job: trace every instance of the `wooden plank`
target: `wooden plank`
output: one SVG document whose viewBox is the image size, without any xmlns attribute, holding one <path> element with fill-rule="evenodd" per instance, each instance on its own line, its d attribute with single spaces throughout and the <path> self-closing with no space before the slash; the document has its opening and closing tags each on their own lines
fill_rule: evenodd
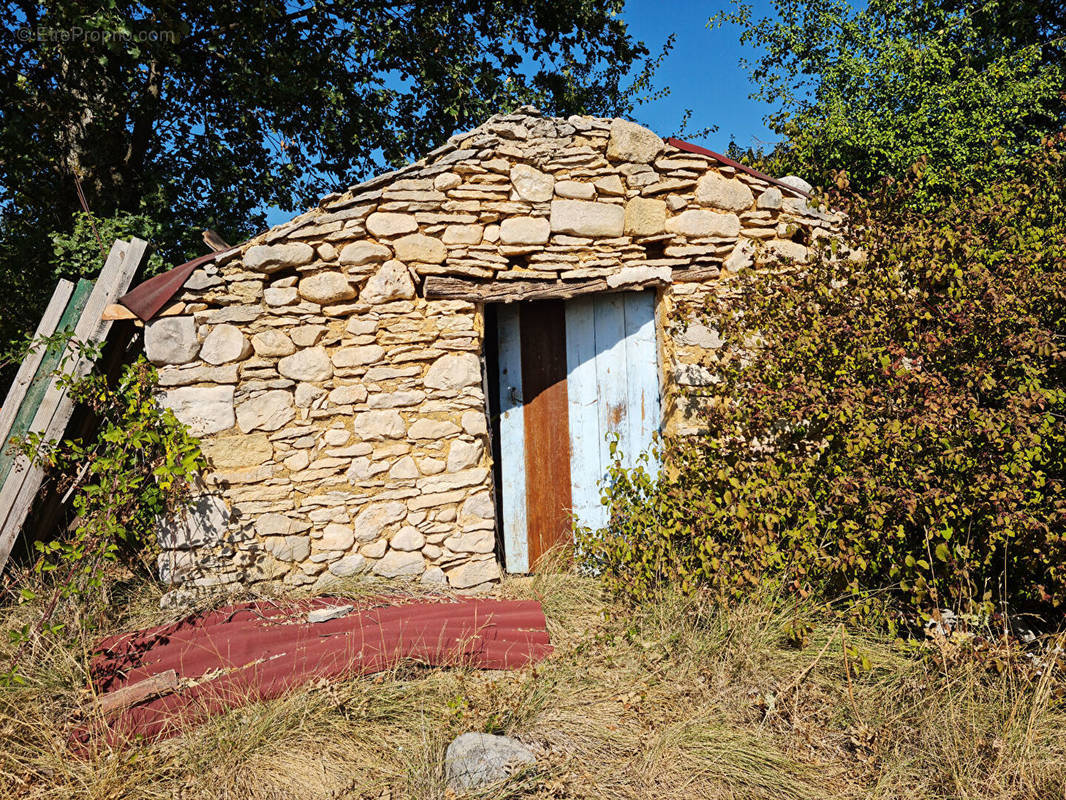
<svg viewBox="0 0 1066 800">
<path fill-rule="evenodd" d="M 179 683 L 176 670 L 169 669 L 135 683 L 96 697 L 93 705 L 95 711 L 105 716 L 109 716 L 139 703 L 147 699 L 171 693 L 177 690 Z"/>
<path fill-rule="evenodd" d="M 31 431 L 36 413 L 52 385 L 57 370 L 66 351 L 66 343 L 54 343 L 46 349 L 41 362 L 21 404 L 15 411 L 14 418 L 5 438 L 7 443 L 14 438 L 21 439 Z M 79 319 L 93 287 L 92 281 L 81 279 L 75 287 L 56 328 L 57 332 L 72 333 Z M 5 448 L 0 454 L 0 487 L 5 487 L 20 456 L 14 450 Z"/>
<path fill-rule="evenodd" d="M 526 573 L 529 569 L 526 515 L 525 449 L 522 391 L 522 378 L 519 309 L 513 305 L 498 308 L 497 322 L 499 406 L 500 410 L 501 496 L 501 511 L 506 571 L 513 573 Z"/>
<path fill-rule="evenodd" d="M 627 368 L 627 398 L 629 428 L 626 442 L 625 463 L 631 468 L 635 466 L 639 455 L 650 450 L 654 433 L 660 428 L 660 397 L 655 326 L 655 292 L 636 292 L 624 295 L 626 364 Z M 657 471 L 657 465 L 651 462 L 648 467 Z"/>
<path fill-rule="evenodd" d="M 597 297 L 595 309 L 596 365 L 600 438 L 600 461 L 602 470 L 598 480 L 606 479 L 605 471 L 612 461 L 609 449 L 608 437 L 619 434 L 621 438 L 619 444 L 624 450 L 627 446 L 627 383 L 624 304 L 624 298 L 619 295 Z"/>
<path fill-rule="evenodd" d="M 565 333 L 565 310 L 562 300 L 524 304 L 520 314 L 522 377 L 524 408 L 528 556 L 530 568 L 536 569 L 539 561 L 556 545 L 569 541 L 572 528 L 570 478 L 570 444 L 567 420 L 568 416 Z"/>
<path fill-rule="evenodd" d="M 101 320 L 108 321 L 131 320 L 139 321 L 139 317 L 131 310 L 119 303 L 113 303 L 106 306 L 101 316 Z M 185 310 L 186 304 L 179 301 L 158 312 L 154 317 L 162 317 L 180 315 Z"/>
<path fill-rule="evenodd" d="M 44 358 L 48 347 L 34 344 L 23 359 L 0 409 L 0 449 L 6 449 L 10 432 L 18 410 Z M 60 280 L 57 285 L 33 336 L 34 341 L 55 333 L 74 290 L 74 285 L 71 281 Z"/>
<path fill-rule="evenodd" d="M 606 512 L 600 501 L 598 482 L 603 471 L 600 459 L 600 439 L 596 369 L 595 330 L 594 317 L 595 298 L 585 297 L 566 302 L 566 331 L 568 410 L 571 458 L 571 496 L 572 508 L 577 524 L 597 530 L 606 524 Z"/>
<path fill-rule="evenodd" d="M 144 256 L 147 246 L 145 241 L 134 238 L 129 242 L 115 241 L 74 328 L 74 338 L 81 342 L 98 343 L 105 339 L 112 322 L 101 319 L 104 308 L 126 292 Z M 29 512 L 44 475 L 43 470 L 22 457 L 0 490 L 0 571 L 5 566 L 16 537 Z M 30 427 L 30 432 L 40 432 L 45 442 L 61 438 L 73 411 L 73 402 L 61 385 L 58 376 L 52 381 Z M 76 378 L 84 376 L 92 366 L 92 361 L 77 356 L 75 348 L 70 347 L 67 354 L 74 363 L 66 370 Z"/>
<path fill-rule="evenodd" d="M 465 278 L 441 276 L 426 276 L 424 283 L 424 291 L 426 299 L 444 299 L 463 300 L 479 303 L 511 303 L 525 301 L 552 300 L 563 300 L 593 293 L 615 293 L 632 291 L 639 288 L 662 284 L 661 279 L 653 278 L 617 287 L 609 287 L 605 278 L 580 281 L 566 281 L 522 280 L 489 282 Z"/>
</svg>

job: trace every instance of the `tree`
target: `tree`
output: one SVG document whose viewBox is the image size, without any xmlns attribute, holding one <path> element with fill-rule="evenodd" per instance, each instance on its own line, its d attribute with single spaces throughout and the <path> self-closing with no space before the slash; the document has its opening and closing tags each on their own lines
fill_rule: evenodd
<svg viewBox="0 0 1066 800">
<path fill-rule="evenodd" d="M 625 78 L 648 53 L 617 16 L 621 0 L 577 0 L 563 4 L 542 0 L 460 0 L 441 4 L 369 0 L 137 3 L 126 0 L 47 0 L 41 3 L 7 2 L 3 7 L 10 30 L 0 46 L 0 282 L 19 290 L 0 301 L 0 342 L 32 327 L 51 286 L 49 233 L 70 233 L 79 204 L 73 178 L 80 179 L 90 210 L 101 219 L 121 213 L 144 216 L 161 226 L 157 243 L 168 260 L 200 254 L 199 231 L 211 227 L 235 242 L 263 226 L 265 206 L 293 210 L 388 165 L 398 165 L 431 149 L 455 131 L 476 125 L 489 115 L 529 101 L 555 113 L 625 113 L 633 102 Z"/>
<path fill-rule="evenodd" d="M 1066 12 L 1052 4 L 1025 0 L 878 0 L 854 5 L 844 0 L 774 0 L 775 15 L 755 20 L 749 5 L 711 21 L 729 21 L 742 26 L 741 40 L 758 48 L 761 54 L 750 66 L 750 75 L 759 88 L 754 96 L 777 108 L 767 120 L 784 141 L 763 164 L 774 174 L 796 172 L 823 186 L 835 170 L 847 170 L 854 189 L 869 190 L 882 176 L 901 177 L 918 159 L 924 159 L 923 189 L 912 198 L 920 204 L 929 193 L 948 194 L 964 182 L 989 183 L 1017 169 L 1040 145 L 1042 138 L 1066 125 L 1066 72 L 1063 67 L 1063 37 Z"/>
</svg>

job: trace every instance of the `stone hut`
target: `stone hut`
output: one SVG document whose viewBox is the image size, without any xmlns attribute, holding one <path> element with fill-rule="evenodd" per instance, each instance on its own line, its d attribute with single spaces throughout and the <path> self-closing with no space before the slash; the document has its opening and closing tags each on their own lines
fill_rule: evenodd
<svg viewBox="0 0 1066 800">
<path fill-rule="evenodd" d="M 200 587 L 266 581 L 322 587 L 339 577 L 368 573 L 469 590 L 500 578 L 502 571 L 527 572 L 548 549 L 570 535 L 572 523 L 602 525 L 597 485 L 609 460 L 608 437 L 615 436 L 630 464 L 658 432 L 685 433 L 679 390 L 711 381 L 718 335 L 694 316 L 727 275 L 773 254 L 803 262 L 810 243 L 834 230 L 836 218 L 808 204 L 808 185 L 796 178 L 775 180 L 702 148 L 659 136 L 629 121 L 587 117 L 549 118 L 525 107 L 453 138 L 417 163 L 324 198 L 318 207 L 233 249 L 195 260 L 133 290 L 158 300 L 148 311 L 124 299 L 147 322 L 144 348 L 159 367 L 164 403 L 199 436 L 211 467 L 190 514 L 160 526 L 161 576 L 184 593 Z"/>
</svg>

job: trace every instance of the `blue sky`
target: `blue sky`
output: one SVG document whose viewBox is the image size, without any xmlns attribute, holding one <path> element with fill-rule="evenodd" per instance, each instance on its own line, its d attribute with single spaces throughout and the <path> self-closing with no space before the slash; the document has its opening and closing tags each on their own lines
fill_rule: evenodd
<svg viewBox="0 0 1066 800">
<path fill-rule="evenodd" d="M 687 127 L 692 132 L 717 125 L 717 131 L 705 136 L 682 136 L 688 141 L 722 152 L 733 138 L 742 147 L 771 144 L 776 141 L 762 120 L 771 109 L 748 98 L 754 89 L 740 63 L 742 57 L 753 58 L 754 50 L 739 43 L 740 29 L 728 25 L 712 30 L 707 27 L 708 18 L 721 9 L 729 8 L 729 0 L 708 3 L 691 0 L 627 0 L 622 15 L 634 37 L 645 42 L 653 54 L 658 54 L 671 33 L 676 34 L 674 48 L 664 61 L 654 79 L 656 89 L 669 87 L 668 95 L 635 109 L 635 119 L 665 137 L 678 134 L 685 109 L 693 109 Z M 275 208 L 267 208 L 267 225 L 277 225 L 291 218 L 294 214 Z M 771 11 L 769 0 L 752 0 L 756 17 L 769 15 Z"/>
<path fill-rule="evenodd" d="M 771 109 L 748 98 L 754 88 L 739 63 L 742 57 L 753 58 L 754 50 L 739 43 L 740 29 L 728 25 L 712 30 L 706 27 L 707 19 L 721 8 L 728 8 L 728 0 L 720 0 L 720 4 L 685 0 L 628 0 L 622 15 L 634 36 L 644 41 L 656 53 L 672 32 L 676 34 L 675 46 L 656 76 L 656 85 L 670 88 L 670 95 L 636 110 L 637 119 L 663 136 L 677 134 L 685 108 L 694 110 L 687 127 L 692 130 L 718 125 L 718 131 L 702 138 L 688 137 L 692 142 L 723 152 L 732 137 L 742 147 L 773 143 L 775 139 L 762 120 Z M 766 0 L 758 0 L 753 4 L 755 17 L 768 16 L 772 9 Z"/>
</svg>

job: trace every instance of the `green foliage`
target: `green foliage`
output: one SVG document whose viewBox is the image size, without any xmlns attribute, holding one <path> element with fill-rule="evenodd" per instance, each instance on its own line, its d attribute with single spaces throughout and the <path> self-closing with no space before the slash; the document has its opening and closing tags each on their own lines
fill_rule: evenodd
<svg viewBox="0 0 1066 800">
<path fill-rule="evenodd" d="M 157 241 L 164 227 L 146 216 L 122 212 L 118 212 L 110 217 L 101 219 L 79 211 L 74 217 L 71 233 L 55 233 L 51 235 L 55 277 L 74 279 L 82 277 L 95 279 L 104 263 L 111 245 L 117 239 L 127 240 L 131 237 L 137 237 L 151 243 Z M 155 274 L 163 270 L 163 260 L 158 254 L 152 253 L 147 260 L 145 275 Z"/>
<path fill-rule="evenodd" d="M 712 24 L 728 21 L 742 26 L 741 40 L 758 49 L 759 55 L 748 71 L 759 90 L 753 95 L 777 109 L 767 120 L 785 142 L 762 162 L 771 174 L 797 173 L 824 187 L 833 171 L 846 169 L 856 189 L 871 189 L 882 176 L 900 177 L 920 158 L 925 158 L 924 191 L 913 194 L 914 202 L 925 202 L 926 194 L 943 194 L 962 182 L 991 182 L 1012 171 L 1038 149 L 1042 136 L 1058 131 L 1066 121 L 1066 71 L 1063 66 L 1063 12 L 1030 0 L 875 0 L 857 5 L 841 0 L 774 0 L 774 15 L 760 19 L 753 18 L 751 6 L 738 4 L 736 11 L 712 19 Z"/>
<path fill-rule="evenodd" d="M 831 202 L 846 211 L 863 257 L 848 260 L 827 249 L 815 250 L 810 264 L 746 272 L 707 313 L 726 341 L 714 365 L 721 382 L 688 398 L 706 432 L 670 443 L 660 479 L 615 468 L 605 498 L 612 510 L 609 530 L 582 538 L 582 552 L 615 591 L 636 599 L 664 580 L 689 591 L 706 585 L 729 597 L 766 583 L 801 593 L 843 594 L 860 610 L 902 602 L 924 608 L 951 606 L 963 611 L 1062 609 L 1066 598 L 1066 158 L 1050 143 L 1020 177 L 962 194 L 933 212 L 919 213 L 913 207 L 914 182 L 883 187 L 871 200 L 839 195 Z"/>
<path fill-rule="evenodd" d="M 49 234 L 70 235 L 80 206 L 73 179 L 79 176 L 91 213 L 104 220 L 119 212 L 163 223 L 152 231 L 164 260 L 173 264 L 203 253 L 200 231 L 212 228 L 232 243 L 263 229 L 266 209 L 302 210 L 327 193 L 426 153 L 457 131 L 473 127 L 491 115 L 529 102 L 564 116 L 576 112 L 627 113 L 638 95 L 650 91 L 648 71 L 640 69 L 649 53 L 619 19 L 620 0 L 499 0 L 495 2 L 401 3 L 364 0 L 295 3 L 284 0 L 179 4 L 156 2 L 47 0 L 38 3 L 6 2 L 1 6 L 9 31 L 0 41 L 0 254 L 0 286 L 20 286 L 18 294 L 0 297 L 0 344 L 35 325 L 52 287 Z"/>
<path fill-rule="evenodd" d="M 206 465 L 198 445 L 169 409 L 161 408 L 153 395 L 158 379 L 154 368 L 142 358 L 126 367 L 116 385 L 110 386 L 102 376 L 93 373 L 77 379 L 72 373 L 62 373 L 62 381 L 71 397 L 94 414 L 100 423 L 94 440 L 43 441 L 39 434 L 27 436 L 15 445 L 33 462 L 49 470 L 73 495 L 74 526 L 65 536 L 33 543 L 38 555 L 33 569 L 52 593 L 37 624 L 8 633 L 19 646 L 6 673 L 0 674 L 0 682 L 17 681 L 19 659 L 38 635 L 62 635 L 62 626 L 51 622 L 58 603 L 70 599 L 82 605 L 101 589 L 105 565 L 116 560 L 124 549 L 142 558 L 156 547 L 152 533 L 158 516 L 179 509 L 187 498 L 189 481 Z M 19 598 L 23 603 L 37 599 L 35 591 L 24 586 Z M 81 346 L 80 357 L 91 357 L 95 354 Z"/>
</svg>

